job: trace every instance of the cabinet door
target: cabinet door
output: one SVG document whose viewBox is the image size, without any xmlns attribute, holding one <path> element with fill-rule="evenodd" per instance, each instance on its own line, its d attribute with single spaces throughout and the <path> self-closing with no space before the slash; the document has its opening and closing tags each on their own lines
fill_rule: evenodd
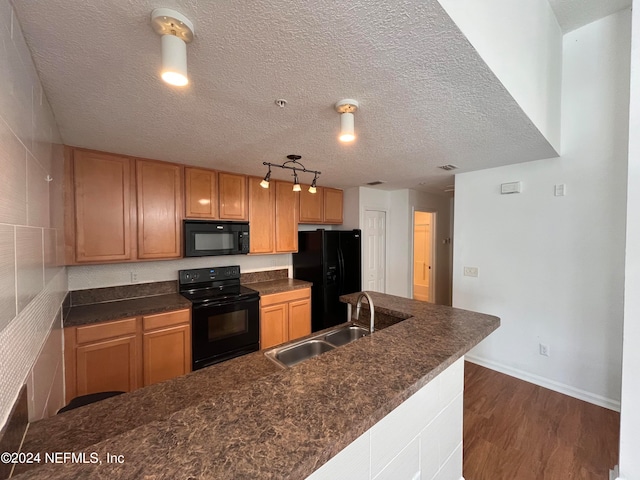
<svg viewBox="0 0 640 480">
<path fill-rule="evenodd" d="M 289 340 L 293 340 L 311 334 L 311 299 L 305 299 L 303 300 L 293 301 L 288 304 L 288 330 Z"/>
<path fill-rule="evenodd" d="M 279 253 L 290 252 L 297 252 L 298 248 L 298 208 L 299 202 L 298 193 L 292 190 L 293 184 L 288 182 L 275 181 L 275 198 L 275 251 Z"/>
<path fill-rule="evenodd" d="M 190 325 L 188 324 L 143 333 L 143 342 L 144 387 L 185 374 L 191 371 L 191 348 Z"/>
<path fill-rule="evenodd" d="M 273 186 L 266 189 L 259 186 L 263 178 L 253 177 L 248 177 L 249 195 L 249 213 L 250 235 L 250 253 L 274 253 L 274 248 L 275 208 L 275 195 Z"/>
<path fill-rule="evenodd" d="M 182 186 L 182 167 L 173 164 L 144 160 L 136 160 L 137 186 L 138 238 L 138 258 L 144 259 L 161 258 L 176 258 L 181 256 Z"/>
<path fill-rule="evenodd" d="M 247 201 L 246 176 L 219 172 L 218 176 L 219 190 L 219 213 L 220 219 L 237 220 L 248 220 Z"/>
<path fill-rule="evenodd" d="M 286 342 L 288 338 L 287 324 L 288 308 L 288 304 L 279 304 L 261 308 L 260 325 L 260 348 L 265 349 Z"/>
<path fill-rule="evenodd" d="M 217 171 L 207 170 L 192 168 L 185 168 L 185 216 L 188 218 L 197 218 L 218 219 L 218 214 Z"/>
<path fill-rule="evenodd" d="M 73 184 L 75 212 L 75 238 L 68 240 L 75 243 L 75 262 L 123 261 L 133 259 L 131 250 L 133 177 L 132 162 L 129 158 L 94 152 L 75 150 L 73 154 Z"/>
<path fill-rule="evenodd" d="M 107 391 L 131 391 L 139 387 L 137 375 L 139 356 L 136 335 L 129 335 L 113 339 L 77 346 L 76 363 L 76 396 Z"/>
<path fill-rule="evenodd" d="M 324 188 L 324 223 L 343 224 L 343 191 L 338 189 Z"/>
<path fill-rule="evenodd" d="M 323 187 L 317 187 L 316 193 L 310 193 L 308 190 L 308 186 L 302 184 L 302 189 L 299 195 L 300 199 L 299 200 L 300 206 L 299 223 L 304 223 L 319 224 L 323 223 L 324 219 L 323 191 Z"/>
</svg>

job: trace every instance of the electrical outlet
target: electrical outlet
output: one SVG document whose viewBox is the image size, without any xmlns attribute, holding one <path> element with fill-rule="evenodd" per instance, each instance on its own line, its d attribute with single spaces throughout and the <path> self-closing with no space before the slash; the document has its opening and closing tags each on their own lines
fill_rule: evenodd
<svg viewBox="0 0 640 480">
<path fill-rule="evenodd" d="M 131 279 L 131 283 L 137 283 L 138 281 L 138 276 L 137 272 L 131 271 L 130 273 Z"/>
<path fill-rule="evenodd" d="M 463 272 L 464 276 L 474 277 L 478 277 L 478 274 L 479 272 L 477 267 L 464 267 L 464 268 Z"/>
<path fill-rule="evenodd" d="M 549 357 L 550 355 L 550 349 L 548 345 L 541 343 L 539 345 L 539 353 L 540 355 Z"/>
</svg>

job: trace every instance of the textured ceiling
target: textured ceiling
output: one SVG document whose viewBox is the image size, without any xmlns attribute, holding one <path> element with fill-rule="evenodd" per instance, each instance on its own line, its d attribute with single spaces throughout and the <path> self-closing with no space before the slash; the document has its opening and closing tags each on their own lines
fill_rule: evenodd
<svg viewBox="0 0 640 480">
<path fill-rule="evenodd" d="M 594 21 L 614 13 L 625 8 L 631 7 L 632 0 L 548 0 L 551 6 L 557 19 L 563 34 L 588 24 Z"/>
<path fill-rule="evenodd" d="M 435 0 L 326 0 L 291 2 L 280 0 L 256 2 L 163 0 L 60 0 L 56 1 L 14 0 L 14 6 L 66 144 L 264 176 L 263 161 L 284 162 L 286 154 L 298 153 L 307 168 L 323 171 L 318 184 L 345 188 L 377 180 L 387 181 L 383 188 L 412 188 L 440 192 L 453 181 L 452 173 L 435 168 L 443 164 L 456 164 L 460 172 L 556 156 L 554 151 Z M 183 89 L 170 87 L 159 80 L 160 39 L 150 27 L 150 12 L 157 7 L 175 8 L 195 24 L 195 39 L 188 47 L 190 85 Z M 357 141 L 346 145 L 337 141 L 339 117 L 332 106 L 342 98 L 355 98 L 361 103 L 355 118 Z M 280 97 L 289 101 L 283 110 L 273 103 Z M 274 178 L 288 178 L 274 171 Z"/>
</svg>

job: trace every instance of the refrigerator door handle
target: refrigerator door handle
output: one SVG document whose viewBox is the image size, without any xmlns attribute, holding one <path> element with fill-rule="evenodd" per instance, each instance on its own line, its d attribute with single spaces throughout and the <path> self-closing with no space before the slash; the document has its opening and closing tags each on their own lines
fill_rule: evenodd
<svg viewBox="0 0 640 480">
<path fill-rule="evenodd" d="M 341 248 L 338 248 L 338 255 L 339 277 L 339 283 L 338 285 L 340 294 L 344 294 L 344 281 L 345 273 L 344 260 L 343 253 Z"/>
</svg>

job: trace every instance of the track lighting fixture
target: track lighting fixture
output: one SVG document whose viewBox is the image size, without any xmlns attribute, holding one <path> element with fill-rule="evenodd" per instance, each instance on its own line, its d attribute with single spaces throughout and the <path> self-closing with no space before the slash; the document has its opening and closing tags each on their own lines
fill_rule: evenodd
<svg viewBox="0 0 640 480">
<path fill-rule="evenodd" d="M 310 193 L 315 194 L 317 190 L 316 187 L 317 174 L 316 174 L 308 190 Z"/>
<path fill-rule="evenodd" d="M 260 186 L 263 188 L 269 188 L 269 184 L 271 173 L 271 168 L 270 165 L 267 173 L 264 178 L 260 183 Z"/>
<path fill-rule="evenodd" d="M 301 187 L 299 183 L 298 176 L 296 171 L 294 168 L 294 181 L 293 190 L 294 192 L 298 192 L 301 191 Z"/>
<path fill-rule="evenodd" d="M 161 77 L 165 82 L 175 86 L 184 86 L 189 83 L 187 72 L 187 61 L 186 44 L 193 40 L 194 28 L 192 22 L 183 15 L 171 9 L 165 8 L 158 8 L 152 11 L 151 19 L 152 26 L 155 32 L 162 36 L 162 64 Z"/>
<path fill-rule="evenodd" d="M 269 188 L 269 181 L 271 173 L 271 167 L 277 167 L 279 168 L 293 170 L 294 182 L 293 191 L 300 192 L 301 188 L 299 181 L 298 174 L 299 171 L 305 173 L 314 173 L 314 178 L 308 191 L 311 193 L 316 193 L 316 182 L 318 177 L 321 173 L 320 171 L 308 170 L 298 160 L 302 158 L 300 155 L 286 155 L 289 160 L 281 164 L 277 164 L 266 162 L 262 163 L 270 168 L 260 184 L 264 188 Z"/>
<path fill-rule="evenodd" d="M 356 100 L 350 99 L 344 99 L 336 103 L 335 108 L 338 113 L 340 113 L 341 121 L 341 128 L 339 138 L 340 141 L 345 142 L 350 142 L 355 139 L 354 114 L 357 110 L 360 104 Z"/>
</svg>

